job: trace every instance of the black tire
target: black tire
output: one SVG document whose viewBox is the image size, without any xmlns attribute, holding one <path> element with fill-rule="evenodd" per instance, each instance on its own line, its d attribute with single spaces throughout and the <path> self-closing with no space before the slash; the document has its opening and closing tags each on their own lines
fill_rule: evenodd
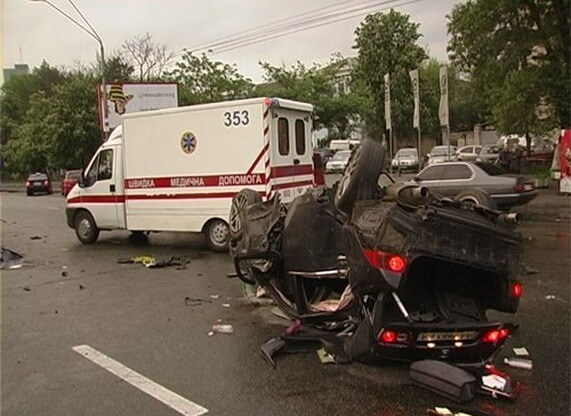
<svg viewBox="0 0 571 416">
<path fill-rule="evenodd" d="M 26 192 L 27 196 L 31 196 L 34 194 L 32 192 L 28 191 Z"/>
<path fill-rule="evenodd" d="M 77 237 L 81 243 L 86 244 L 91 244 L 97 241 L 100 231 L 97 226 L 91 214 L 87 211 L 81 210 L 75 215 L 74 222 L 74 226 Z"/>
<path fill-rule="evenodd" d="M 385 149 L 381 144 L 370 139 L 365 139 L 361 144 L 354 149 L 336 189 L 334 201 L 336 206 L 341 210 L 349 213 L 355 200 L 372 199 L 378 198 L 378 179 L 384 168 L 385 158 Z"/>
<path fill-rule="evenodd" d="M 206 244 L 209 249 L 216 252 L 224 252 L 228 250 L 228 243 L 230 235 L 229 228 L 228 224 L 224 221 L 220 219 L 213 219 L 207 223 L 204 229 L 204 233 L 206 238 Z"/>
<path fill-rule="evenodd" d="M 482 190 L 474 188 L 471 188 L 466 190 L 459 193 L 455 198 L 457 200 L 470 203 L 481 205 L 494 210 L 498 209 L 496 201 L 487 193 Z"/>
<path fill-rule="evenodd" d="M 229 216 L 229 227 L 231 238 L 239 238 L 242 234 L 242 230 L 243 230 L 240 212 L 243 208 L 257 203 L 261 203 L 262 199 L 259 193 L 251 189 L 247 188 L 243 189 L 234 196 L 232 200 Z"/>
</svg>

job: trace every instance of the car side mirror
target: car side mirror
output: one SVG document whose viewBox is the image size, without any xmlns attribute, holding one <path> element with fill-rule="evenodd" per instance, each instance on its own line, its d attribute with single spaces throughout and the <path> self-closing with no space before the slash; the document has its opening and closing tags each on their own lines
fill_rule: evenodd
<svg viewBox="0 0 571 416">
<path fill-rule="evenodd" d="M 412 179 L 412 181 L 417 182 L 421 181 L 419 180 L 421 179 L 417 176 L 414 176 Z"/>
</svg>

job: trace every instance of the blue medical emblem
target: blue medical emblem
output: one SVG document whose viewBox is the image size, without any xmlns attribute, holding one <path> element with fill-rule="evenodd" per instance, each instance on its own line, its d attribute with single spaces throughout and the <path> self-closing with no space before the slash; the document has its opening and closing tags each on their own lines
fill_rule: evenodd
<svg viewBox="0 0 571 416">
<path fill-rule="evenodd" d="M 181 139 L 181 147 L 184 152 L 188 154 L 189 154 L 193 153 L 196 148 L 197 144 L 197 140 L 193 133 L 189 132 L 185 132 L 187 133 L 184 133 Z"/>
</svg>

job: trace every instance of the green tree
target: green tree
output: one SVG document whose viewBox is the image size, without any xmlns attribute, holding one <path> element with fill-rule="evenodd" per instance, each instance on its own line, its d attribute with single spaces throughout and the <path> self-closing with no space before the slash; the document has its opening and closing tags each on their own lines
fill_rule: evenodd
<svg viewBox="0 0 571 416">
<path fill-rule="evenodd" d="M 377 13 L 368 15 L 355 31 L 356 36 L 354 48 L 358 50 L 358 61 L 354 74 L 356 82 L 366 87 L 369 95 L 372 99 L 373 111 L 369 113 L 367 121 L 370 133 L 379 138 L 385 129 L 384 122 L 384 77 L 385 73 L 390 73 L 391 95 L 391 110 L 393 134 L 397 138 L 402 135 L 412 134 L 412 122 L 413 102 L 410 79 L 408 73 L 410 69 L 418 68 L 422 61 L 427 58 L 426 52 L 417 43 L 422 35 L 418 32 L 419 24 L 411 22 L 409 16 L 391 9 L 388 13 Z"/>
<path fill-rule="evenodd" d="M 253 82 L 239 73 L 236 66 L 209 59 L 206 55 L 196 56 L 190 51 L 186 51 L 174 65 L 174 69 L 166 74 L 167 78 L 178 83 L 178 96 L 180 105 L 187 105 L 237 99 L 249 96 L 253 88 Z"/>
<path fill-rule="evenodd" d="M 134 67 L 123 58 L 119 52 L 115 52 L 110 58 L 106 59 L 105 70 L 105 75 L 106 79 L 110 82 L 127 82 L 131 80 L 134 73 Z"/>
<path fill-rule="evenodd" d="M 471 0 L 455 6 L 449 18 L 448 30 L 451 37 L 448 48 L 453 63 L 471 79 L 475 88 L 479 91 L 486 116 L 506 133 L 523 133 L 543 131 L 552 127 L 555 122 L 564 127 L 571 125 L 571 89 L 570 0 Z"/>
<path fill-rule="evenodd" d="M 31 96 L 29 106 L 25 116 L 25 121 L 17 128 L 17 139 L 9 141 L 5 150 L 6 161 L 13 171 L 22 172 L 76 168 L 84 166 L 101 141 L 101 134 L 98 125 L 95 95 L 95 87 L 98 80 L 88 75 L 77 74 L 69 76 L 66 82 L 56 85 L 50 96 L 44 91 L 39 91 Z"/>
</svg>

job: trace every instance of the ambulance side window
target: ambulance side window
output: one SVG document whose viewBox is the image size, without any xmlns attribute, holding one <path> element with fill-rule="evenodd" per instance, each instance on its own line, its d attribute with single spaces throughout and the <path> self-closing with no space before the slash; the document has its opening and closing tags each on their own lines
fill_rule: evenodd
<svg viewBox="0 0 571 416">
<path fill-rule="evenodd" d="M 109 149 L 101 152 L 99 158 L 97 180 L 108 180 L 112 178 L 113 158 L 113 150 Z"/>
<path fill-rule="evenodd" d="M 305 124 L 303 120 L 297 119 L 295 123 L 295 133 L 296 151 L 297 155 L 304 155 L 306 150 L 305 133 Z"/>
<path fill-rule="evenodd" d="M 287 118 L 280 117 L 278 120 L 278 149 L 280 155 L 285 156 L 289 154 L 289 124 Z"/>
</svg>

